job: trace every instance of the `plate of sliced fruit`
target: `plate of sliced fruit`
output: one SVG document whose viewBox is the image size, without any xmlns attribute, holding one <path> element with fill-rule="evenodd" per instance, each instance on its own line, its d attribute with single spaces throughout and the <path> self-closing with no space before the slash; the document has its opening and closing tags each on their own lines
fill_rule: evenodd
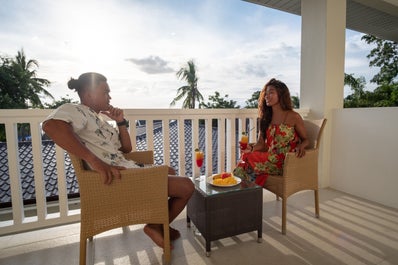
<svg viewBox="0 0 398 265">
<path fill-rule="evenodd" d="M 224 173 L 216 174 L 215 174 L 207 178 L 207 183 L 208 183 L 214 186 L 221 187 L 231 187 L 240 184 L 241 180 L 240 178 L 233 175 L 232 173 L 228 172 L 222 172 Z"/>
</svg>

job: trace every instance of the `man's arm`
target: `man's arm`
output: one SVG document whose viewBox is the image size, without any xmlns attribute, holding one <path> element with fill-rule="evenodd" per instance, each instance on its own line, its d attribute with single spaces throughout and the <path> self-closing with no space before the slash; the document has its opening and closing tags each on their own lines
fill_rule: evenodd
<svg viewBox="0 0 398 265">
<path fill-rule="evenodd" d="M 132 150 L 132 146 L 130 138 L 130 133 L 129 135 L 128 129 L 126 125 L 121 125 L 123 126 L 118 126 L 119 130 L 119 139 L 120 137 L 121 146 L 120 151 L 124 153 L 130 153 Z"/>
<path fill-rule="evenodd" d="M 117 167 L 113 167 L 107 164 L 101 160 L 90 151 L 80 140 L 73 130 L 72 126 L 68 123 L 61 120 L 51 119 L 43 122 L 43 129 L 46 134 L 58 145 L 64 149 L 68 152 L 75 155 L 89 163 L 93 170 L 99 172 L 104 179 L 104 184 L 109 184 L 112 182 L 113 176 L 120 178 L 120 173 Z"/>
<path fill-rule="evenodd" d="M 126 124 L 121 126 L 119 126 L 119 137 L 121 145 L 120 151 L 124 153 L 130 153 L 132 150 L 132 146 L 129 133 L 128 132 Z M 118 123 L 122 122 L 124 119 L 124 113 L 122 109 L 117 108 L 110 105 L 109 109 L 106 111 L 102 111 L 101 113 L 116 121 Z"/>
</svg>

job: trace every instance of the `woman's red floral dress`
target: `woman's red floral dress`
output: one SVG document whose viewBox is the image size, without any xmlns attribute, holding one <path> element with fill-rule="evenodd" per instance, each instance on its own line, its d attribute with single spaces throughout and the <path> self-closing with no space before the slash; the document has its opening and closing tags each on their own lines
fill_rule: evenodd
<svg viewBox="0 0 398 265">
<path fill-rule="evenodd" d="M 244 179 L 254 180 L 259 185 L 263 187 L 269 174 L 274 175 L 281 175 L 284 161 L 286 153 L 294 151 L 299 141 L 298 135 L 294 128 L 294 127 L 284 124 L 279 125 L 270 125 L 266 132 L 266 139 L 265 143 L 267 148 L 266 152 L 255 151 L 250 153 L 243 153 L 242 156 L 241 161 L 234 170 L 234 175 L 238 176 Z"/>
</svg>

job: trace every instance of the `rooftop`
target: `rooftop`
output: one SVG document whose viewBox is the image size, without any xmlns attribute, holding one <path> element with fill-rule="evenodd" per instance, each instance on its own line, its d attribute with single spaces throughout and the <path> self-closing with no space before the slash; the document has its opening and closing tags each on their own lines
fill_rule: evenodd
<svg viewBox="0 0 398 265">
<path fill-rule="evenodd" d="M 25 142 L 19 142 L 19 154 L 22 190 L 25 203 L 34 203 L 35 199 L 35 190 L 33 164 L 32 144 L 29 140 Z M 56 167 L 56 156 L 54 143 L 50 140 L 42 140 L 43 167 L 45 178 L 45 186 L 46 196 L 48 200 L 57 199 L 58 193 L 58 179 Z M 0 205 L 3 207 L 9 207 L 11 200 L 11 192 L 8 165 L 7 146 L 5 142 L 0 142 Z M 163 164 L 163 130 L 161 122 L 155 122 L 154 129 L 154 158 L 155 164 Z M 171 141 L 170 142 L 170 165 L 178 171 L 178 144 L 177 123 L 171 120 L 169 127 Z M 78 195 L 79 191 L 78 183 L 68 155 L 66 153 L 65 158 L 65 169 L 68 195 L 72 197 Z M 137 146 L 136 150 L 146 150 L 146 138 L 145 125 L 137 125 L 136 130 L 137 134 L 136 138 Z M 185 146 L 191 146 L 191 130 L 190 121 L 185 121 Z M 199 147 L 205 151 L 205 135 L 204 126 L 199 126 Z M 182 174 L 192 176 L 192 163 L 187 163 L 185 169 L 187 170 Z M 188 149 L 185 154 L 185 161 L 191 161 L 191 153 Z M 216 150 L 216 143 L 213 146 L 213 161 L 217 161 Z M 215 128 L 213 131 L 213 138 L 214 144 L 217 140 L 217 134 Z M 216 173 L 216 162 L 212 171 Z"/>
</svg>

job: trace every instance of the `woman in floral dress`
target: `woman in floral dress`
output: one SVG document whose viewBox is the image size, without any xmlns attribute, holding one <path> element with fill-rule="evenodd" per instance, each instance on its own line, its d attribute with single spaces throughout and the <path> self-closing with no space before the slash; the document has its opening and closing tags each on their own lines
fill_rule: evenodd
<svg viewBox="0 0 398 265">
<path fill-rule="evenodd" d="M 296 152 L 297 157 L 301 157 L 305 155 L 305 149 L 308 144 L 307 134 L 305 129 L 303 120 L 299 114 L 293 110 L 292 103 L 289 90 L 283 82 L 272 78 L 264 87 L 261 92 L 259 98 L 259 122 L 260 130 L 258 140 L 255 145 L 250 145 L 244 150 L 241 149 L 241 159 L 234 171 L 234 175 L 238 176 L 245 179 L 254 180 L 259 186 L 264 186 L 269 174 L 281 175 L 286 152 Z"/>
</svg>

